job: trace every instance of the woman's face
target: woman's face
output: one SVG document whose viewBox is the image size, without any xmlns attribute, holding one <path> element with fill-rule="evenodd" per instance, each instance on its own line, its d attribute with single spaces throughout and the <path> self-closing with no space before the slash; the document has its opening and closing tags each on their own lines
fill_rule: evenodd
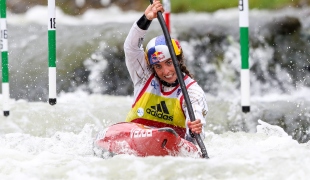
<svg viewBox="0 0 310 180">
<path fill-rule="evenodd" d="M 166 60 L 153 65 L 154 69 L 156 73 L 160 79 L 167 82 L 168 83 L 173 83 L 177 80 L 177 76 L 173 63 L 172 59 L 171 58 Z"/>
</svg>

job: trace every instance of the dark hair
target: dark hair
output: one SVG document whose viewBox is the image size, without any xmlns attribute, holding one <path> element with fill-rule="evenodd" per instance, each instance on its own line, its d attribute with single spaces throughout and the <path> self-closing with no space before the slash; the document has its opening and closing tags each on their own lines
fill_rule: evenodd
<svg viewBox="0 0 310 180">
<path fill-rule="evenodd" d="M 185 61 L 184 55 L 183 54 L 183 50 L 180 55 L 176 56 L 179 62 L 181 72 L 183 72 L 189 76 L 189 77 L 193 78 L 193 74 L 190 73 L 186 66 L 184 61 Z"/>
</svg>

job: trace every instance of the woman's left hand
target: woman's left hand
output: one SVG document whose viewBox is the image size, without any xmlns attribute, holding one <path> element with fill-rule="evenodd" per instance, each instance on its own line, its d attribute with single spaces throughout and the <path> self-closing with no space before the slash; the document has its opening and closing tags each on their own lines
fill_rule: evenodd
<svg viewBox="0 0 310 180">
<path fill-rule="evenodd" d="M 202 132 L 202 128 L 203 124 L 202 124 L 200 119 L 197 119 L 193 121 L 189 121 L 188 120 L 187 125 L 192 132 L 199 134 Z"/>
</svg>

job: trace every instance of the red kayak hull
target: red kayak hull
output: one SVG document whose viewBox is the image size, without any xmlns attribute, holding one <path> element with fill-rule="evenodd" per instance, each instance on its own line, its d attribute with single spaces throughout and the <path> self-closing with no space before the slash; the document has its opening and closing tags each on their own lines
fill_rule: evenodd
<svg viewBox="0 0 310 180">
<path fill-rule="evenodd" d="M 197 157 L 201 157 L 201 154 L 197 147 L 192 143 L 182 138 L 171 128 L 154 128 L 146 126 L 136 123 L 123 122 L 112 125 L 100 132 L 94 142 L 94 146 L 98 149 L 100 149 L 104 152 L 108 152 L 112 154 L 130 154 L 143 157 L 148 156 L 178 156 Z"/>
</svg>

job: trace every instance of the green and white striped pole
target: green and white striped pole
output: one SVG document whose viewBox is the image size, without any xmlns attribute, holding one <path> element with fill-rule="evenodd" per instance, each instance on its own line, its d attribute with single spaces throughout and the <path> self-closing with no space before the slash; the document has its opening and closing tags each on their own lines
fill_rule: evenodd
<svg viewBox="0 0 310 180">
<path fill-rule="evenodd" d="M 48 26 L 48 55 L 49 75 L 49 104 L 51 105 L 55 105 L 56 103 L 56 27 L 55 8 L 55 0 L 48 0 L 48 13 L 49 17 Z"/>
<path fill-rule="evenodd" d="M 6 0 L 0 0 L 1 16 L 1 21 L 0 19 L 1 27 L 1 48 L 2 68 L 2 83 L 3 107 L 3 112 L 4 116 L 9 116 L 9 100 L 10 96 L 9 89 L 9 76 L 8 57 L 8 35 L 6 19 Z"/>
<path fill-rule="evenodd" d="M 245 113 L 250 112 L 250 79 L 249 74 L 250 76 L 249 65 L 249 15 L 249 11 L 248 0 L 239 0 L 239 22 L 240 32 L 241 62 L 241 101 L 242 111 Z"/>
</svg>

